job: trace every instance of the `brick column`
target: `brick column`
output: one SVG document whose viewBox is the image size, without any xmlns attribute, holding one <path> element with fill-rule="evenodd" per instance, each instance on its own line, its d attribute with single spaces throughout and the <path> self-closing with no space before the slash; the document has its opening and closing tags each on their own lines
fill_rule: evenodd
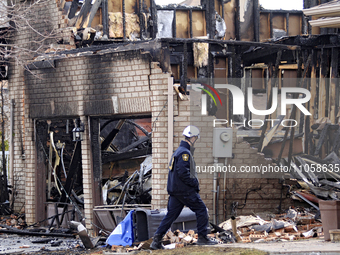
<svg viewBox="0 0 340 255">
<path fill-rule="evenodd" d="M 85 128 L 83 141 L 81 143 L 82 168 L 83 172 L 83 180 L 84 202 L 84 214 L 86 226 L 87 230 L 93 230 L 92 221 L 93 223 L 93 185 L 92 180 L 93 182 L 93 176 L 91 164 L 91 148 L 89 132 L 88 125 L 88 119 L 85 117 L 81 117 L 81 122 L 84 123 Z"/>
<path fill-rule="evenodd" d="M 152 133 L 152 162 L 153 166 L 152 173 L 152 208 L 162 208 L 166 207 L 168 195 L 166 190 L 168 166 L 167 157 L 168 142 L 167 141 L 168 134 L 167 133 L 167 108 L 165 105 L 167 101 L 168 80 L 169 74 L 163 74 L 161 69 L 158 63 L 152 61 L 151 66 L 150 84 L 151 90 L 151 99 L 152 121 L 153 128 Z"/>
</svg>

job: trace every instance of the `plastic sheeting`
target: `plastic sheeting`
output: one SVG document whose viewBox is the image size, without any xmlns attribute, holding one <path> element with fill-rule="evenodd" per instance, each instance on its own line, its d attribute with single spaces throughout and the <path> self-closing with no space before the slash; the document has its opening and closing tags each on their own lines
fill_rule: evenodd
<svg viewBox="0 0 340 255">
<path fill-rule="evenodd" d="M 226 29 L 227 29 L 225 21 L 223 20 L 221 16 L 216 13 L 216 32 L 217 32 L 216 34 L 217 38 L 222 38 L 224 37 L 226 33 Z"/>
<path fill-rule="evenodd" d="M 133 216 L 134 210 L 131 210 L 121 223 L 120 222 L 107 239 L 106 242 L 107 244 L 112 246 L 113 245 L 131 246 L 134 241 L 133 226 Z"/>
<path fill-rule="evenodd" d="M 173 24 L 174 12 L 172 11 L 166 11 L 161 10 L 157 11 L 157 18 L 158 28 L 158 32 L 156 36 L 158 38 L 171 38 L 173 37 L 172 28 Z"/>
</svg>

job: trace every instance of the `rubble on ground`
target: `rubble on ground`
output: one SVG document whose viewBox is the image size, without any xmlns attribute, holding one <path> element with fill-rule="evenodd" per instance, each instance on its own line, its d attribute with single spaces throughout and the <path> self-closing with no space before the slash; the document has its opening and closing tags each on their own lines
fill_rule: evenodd
<svg viewBox="0 0 340 255">
<path fill-rule="evenodd" d="M 12 215 L 2 216 L 1 215 L 0 222 L 0 229 L 6 228 L 7 226 L 12 227 L 18 229 L 23 229 L 25 226 L 26 228 L 25 215 L 23 214 L 10 214 Z"/>
<path fill-rule="evenodd" d="M 241 242 L 246 243 L 271 242 L 301 240 L 313 238 L 323 237 L 322 224 L 316 211 L 303 208 L 297 208 L 295 209 L 289 209 L 285 214 L 269 215 L 272 219 L 265 220 L 258 216 L 239 216 L 235 218 L 237 231 L 236 236 L 234 234 L 232 230 L 232 220 L 230 219 L 218 225 L 220 226 L 212 224 L 212 232 L 207 236 L 219 242 L 219 244 Z M 192 230 L 190 230 L 186 233 L 179 230 L 174 231 L 168 231 L 162 241 L 166 249 L 171 249 L 183 247 L 189 245 L 194 245 L 197 241 L 199 235 Z M 146 249 L 150 249 L 151 239 L 138 243 L 134 243 L 132 247 L 126 247 L 115 245 L 111 246 L 111 250 L 117 252 L 127 252 Z"/>
<path fill-rule="evenodd" d="M 318 212 L 314 212 L 311 210 L 299 208 L 297 209 L 290 209 L 284 214 L 279 214 L 269 220 L 264 220 L 258 216 L 242 216 L 236 217 L 237 230 L 237 234 L 242 242 L 259 242 L 282 241 L 288 241 L 304 239 L 323 236 L 322 225 L 321 221 L 318 217 Z M 231 220 L 227 220 L 218 226 L 229 232 L 232 229 Z"/>
</svg>

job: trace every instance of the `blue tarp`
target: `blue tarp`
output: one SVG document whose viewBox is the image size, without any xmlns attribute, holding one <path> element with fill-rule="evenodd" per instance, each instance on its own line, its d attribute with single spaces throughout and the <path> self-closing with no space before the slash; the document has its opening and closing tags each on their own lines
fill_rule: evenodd
<svg viewBox="0 0 340 255">
<path fill-rule="evenodd" d="M 134 210 L 131 210 L 121 223 L 120 222 L 107 239 L 106 243 L 112 246 L 113 245 L 131 246 L 134 241 L 133 226 L 133 214 Z"/>
</svg>

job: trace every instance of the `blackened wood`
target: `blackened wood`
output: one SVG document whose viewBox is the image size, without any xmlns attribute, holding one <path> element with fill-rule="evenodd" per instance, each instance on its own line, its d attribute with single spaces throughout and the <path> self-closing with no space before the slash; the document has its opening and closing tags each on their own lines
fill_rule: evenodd
<svg viewBox="0 0 340 255">
<path fill-rule="evenodd" d="M 340 156 L 339 155 L 340 141 L 340 128 L 338 128 L 338 130 L 335 134 L 333 146 L 333 150 L 332 151 L 336 153 L 336 155 Z"/>
<path fill-rule="evenodd" d="M 273 38 L 273 14 L 271 11 L 269 14 L 270 31 L 270 38 Z"/>
<path fill-rule="evenodd" d="M 93 188 L 92 198 L 93 200 L 93 206 L 103 205 L 102 196 L 102 170 L 101 151 L 100 128 L 100 118 L 93 118 L 89 117 L 89 130 L 91 145 L 91 165 L 93 176 L 92 188 Z M 95 216 L 93 220 L 96 227 L 100 224 L 98 220 Z M 100 230 L 96 228 L 96 233 Z"/>
<path fill-rule="evenodd" d="M 82 6 L 79 14 L 77 20 L 76 25 L 77 29 L 83 28 L 83 26 L 86 21 L 89 14 L 91 10 L 92 4 L 91 5 L 92 0 L 85 0 L 85 2 Z"/>
<path fill-rule="evenodd" d="M 56 220 L 57 228 L 60 228 L 60 223 L 58 215 L 58 208 L 57 203 L 54 203 L 55 216 L 54 218 L 55 222 Z M 62 216 L 61 223 L 63 219 L 63 217 Z M 63 216 L 65 214 L 61 215 Z"/>
<path fill-rule="evenodd" d="M 319 91 L 319 103 L 318 118 L 327 117 L 326 113 L 327 107 L 326 109 L 327 103 L 327 96 L 326 79 L 328 71 L 328 49 L 321 49 L 321 53 L 320 72 Z"/>
<path fill-rule="evenodd" d="M 189 14 L 189 19 L 190 33 L 190 38 L 193 38 L 193 34 L 192 21 L 192 9 L 190 9 Z"/>
<path fill-rule="evenodd" d="M 241 30 L 240 23 L 240 0 L 235 0 L 235 37 L 237 38 L 235 38 L 238 42 L 241 38 L 240 37 Z"/>
<path fill-rule="evenodd" d="M 305 122 L 305 126 L 304 131 L 305 129 L 304 135 L 305 133 L 305 139 L 304 143 L 305 147 L 305 153 L 308 154 L 310 153 L 309 143 L 308 138 L 310 134 L 310 116 L 306 116 Z"/>
<path fill-rule="evenodd" d="M 329 124 L 326 124 L 322 131 L 321 132 L 319 140 L 315 150 L 314 155 L 316 155 L 320 154 L 322 146 L 324 143 L 327 137 L 328 130 Z"/>
<path fill-rule="evenodd" d="M 139 15 L 140 31 L 140 37 L 143 41 L 144 37 L 145 29 L 144 17 L 143 0 L 139 0 Z"/>
<path fill-rule="evenodd" d="M 308 135 L 309 149 L 309 153 L 310 155 L 314 155 L 315 150 L 315 146 L 313 138 L 313 133 L 311 133 Z"/>
<path fill-rule="evenodd" d="M 125 121 L 126 120 L 120 120 L 116 126 L 109 134 L 101 144 L 101 150 L 107 150 L 112 142 L 115 138 L 119 131 L 123 125 Z"/>
<path fill-rule="evenodd" d="M 47 236 L 58 237 L 62 237 L 71 238 L 71 237 L 75 238 L 77 236 L 70 234 L 56 233 L 38 232 L 33 232 L 22 230 L 14 230 L 0 229 L 0 233 L 13 234 L 21 235 L 36 236 Z"/>
<path fill-rule="evenodd" d="M 157 35 L 158 30 L 157 23 L 157 10 L 155 1 L 150 1 L 150 5 L 151 13 L 152 22 L 151 26 L 152 24 L 151 34 L 153 39 L 155 39 Z"/>
<path fill-rule="evenodd" d="M 143 143 L 148 141 L 149 139 L 150 141 L 150 137 L 144 136 L 146 137 L 141 137 L 140 139 L 135 142 L 124 148 L 119 151 L 121 153 L 129 151 L 132 149 L 136 148 L 137 147 Z"/>
<path fill-rule="evenodd" d="M 91 24 L 100 6 L 102 2 L 102 0 L 96 0 L 92 6 L 89 16 L 89 20 L 87 26 L 87 27 L 91 27 Z"/>
<path fill-rule="evenodd" d="M 247 98 L 253 95 L 248 95 L 248 88 L 251 87 L 252 77 L 252 69 L 247 69 L 249 70 L 245 70 L 245 86 L 244 95 L 247 95 Z M 245 112 L 244 117 L 247 121 L 246 120 L 246 125 L 248 128 L 248 119 L 249 121 L 252 117 L 251 116 L 251 112 L 249 110 L 247 101 L 246 99 L 244 104 L 245 108 Z"/>
<path fill-rule="evenodd" d="M 100 136 L 100 120 L 97 118 L 90 118 L 90 130 L 91 150 L 92 168 L 94 184 L 94 190 L 96 198 L 94 201 L 94 205 L 98 205 L 102 204 L 101 201 L 101 193 L 102 171 L 101 152 L 101 148 L 100 143 L 101 145 Z"/>
<path fill-rule="evenodd" d="M 79 0 L 73 0 L 70 8 L 68 14 L 68 19 L 70 19 L 74 18 L 76 13 L 78 9 L 78 4 Z"/>
<path fill-rule="evenodd" d="M 187 72 L 188 60 L 188 56 L 187 43 L 185 42 L 183 46 L 183 55 L 182 60 L 183 60 L 181 64 L 181 78 L 180 80 L 181 86 L 186 92 L 187 82 Z"/>
<path fill-rule="evenodd" d="M 289 13 L 287 13 L 286 16 L 286 31 L 288 37 L 289 35 Z"/>
<path fill-rule="evenodd" d="M 277 53 L 276 64 L 275 62 L 275 67 L 272 71 L 271 78 L 270 86 L 271 86 L 269 97 L 267 105 L 267 110 L 269 106 L 270 108 L 272 104 L 272 102 L 273 88 L 277 86 L 277 81 L 279 69 L 279 67 L 281 60 L 282 55 L 282 51 L 281 50 Z M 262 148 L 263 141 L 265 136 L 265 133 L 267 129 L 267 121 L 266 121 L 269 117 L 269 115 L 266 115 L 265 118 L 265 123 L 262 128 L 260 140 L 258 146 L 258 151 L 260 152 Z"/>
<path fill-rule="evenodd" d="M 104 164 L 121 160 L 130 159 L 136 157 L 144 156 L 152 153 L 152 149 L 151 147 L 147 147 L 142 149 L 130 151 L 123 153 L 119 153 L 115 154 L 106 152 L 102 154 L 102 163 Z"/>
<path fill-rule="evenodd" d="M 298 59 L 298 65 L 297 76 L 298 78 L 296 86 L 299 87 L 301 87 L 303 83 L 301 80 L 302 76 L 302 68 L 303 58 L 301 53 L 303 53 L 301 51 L 297 51 Z M 292 157 L 293 151 L 294 135 L 295 131 L 295 127 L 291 127 L 291 131 L 289 148 L 288 157 L 288 166 L 292 165 L 291 164 Z M 297 109 L 296 105 L 294 105 L 292 111 L 292 118 L 290 118 L 296 120 L 296 113 Z M 305 67 L 304 74 L 305 76 L 308 67 Z M 299 95 L 293 95 L 293 98 L 298 98 Z M 309 58 L 309 64 L 311 59 L 312 58 Z"/>
<path fill-rule="evenodd" d="M 102 19 L 103 31 L 103 35 L 105 35 L 109 36 L 109 24 L 108 20 L 109 22 L 108 7 L 108 0 L 102 0 Z"/>
<path fill-rule="evenodd" d="M 125 41 L 126 37 L 126 15 L 125 0 L 122 0 L 122 10 L 123 26 L 123 38 Z"/>
<path fill-rule="evenodd" d="M 42 221 L 45 217 L 45 213 L 46 191 L 46 156 L 45 152 L 47 151 L 47 147 L 48 127 L 46 121 L 38 121 L 34 120 L 35 142 L 36 163 L 35 178 L 35 217 L 36 221 Z"/>
<path fill-rule="evenodd" d="M 254 23 L 253 21 L 254 31 L 254 40 L 257 42 L 261 41 L 260 40 L 260 18 L 259 5 L 259 1 L 257 0 L 253 0 L 253 15 Z"/>
<path fill-rule="evenodd" d="M 307 49 L 304 53 L 305 55 L 304 59 L 306 59 L 304 65 L 305 66 L 304 71 L 302 77 L 302 79 L 300 79 L 298 84 L 297 85 L 306 89 L 309 87 L 309 80 L 305 79 L 308 77 L 310 77 L 311 73 L 311 67 L 312 57 L 312 53 L 310 54 L 308 55 L 308 54 Z M 305 121 L 306 117 L 310 117 L 309 116 L 305 116 L 301 111 L 300 116 L 300 118 L 299 133 L 303 133 Z M 307 104 L 306 102 L 307 108 L 308 110 L 310 102 L 308 102 Z M 310 91 L 310 88 L 307 89 Z M 308 58 L 307 59 L 307 54 L 308 56 Z"/>
<path fill-rule="evenodd" d="M 173 10 L 173 19 L 172 28 L 173 38 L 176 38 L 177 31 L 176 26 L 177 26 L 176 19 L 176 10 Z"/>
<path fill-rule="evenodd" d="M 111 119 L 107 121 L 102 125 L 100 127 L 101 132 L 107 125 L 116 120 L 113 119 Z"/>
<path fill-rule="evenodd" d="M 60 202 L 66 202 L 71 193 L 73 187 L 72 187 L 74 182 L 74 178 L 78 171 L 82 169 L 80 168 L 81 164 L 81 142 L 76 142 L 75 147 L 72 158 L 70 163 L 69 170 L 65 186 L 64 187 L 64 191 L 62 192 L 62 196 L 60 200 Z M 67 193 L 67 197 L 65 193 L 65 191 Z"/>
<path fill-rule="evenodd" d="M 330 83 L 329 100 L 329 117 L 331 121 L 331 123 L 336 123 L 336 117 L 338 113 L 339 104 L 338 99 L 339 88 L 338 87 L 338 68 L 339 56 L 339 52 L 338 48 L 332 48 L 331 51 L 332 52 L 331 57 L 331 75 L 330 73 L 331 79 Z"/>
</svg>

